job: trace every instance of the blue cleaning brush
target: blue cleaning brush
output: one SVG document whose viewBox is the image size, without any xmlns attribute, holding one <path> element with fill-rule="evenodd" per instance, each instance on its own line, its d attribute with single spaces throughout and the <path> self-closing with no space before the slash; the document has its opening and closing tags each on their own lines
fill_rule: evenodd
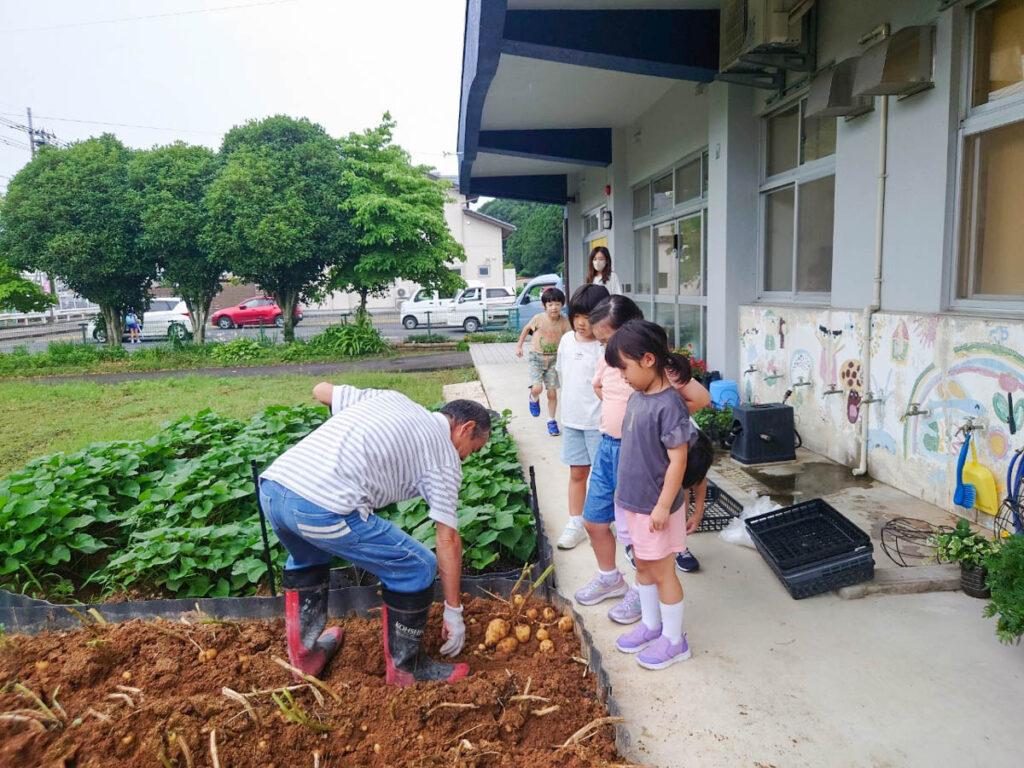
<svg viewBox="0 0 1024 768">
<path fill-rule="evenodd" d="M 963 482 L 963 471 L 971 438 L 970 432 L 968 432 L 959 454 L 957 465 L 957 483 L 954 495 L 954 503 L 968 509 L 973 508 L 976 500 L 976 488 L 971 484 Z"/>
</svg>

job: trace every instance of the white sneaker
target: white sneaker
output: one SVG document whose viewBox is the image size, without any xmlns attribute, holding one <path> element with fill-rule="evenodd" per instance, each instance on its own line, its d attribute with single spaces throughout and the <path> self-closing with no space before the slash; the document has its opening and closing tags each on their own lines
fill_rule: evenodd
<svg viewBox="0 0 1024 768">
<path fill-rule="evenodd" d="M 585 528 L 582 524 L 576 526 L 573 522 L 569 522 L 557 542 L 557 548 L 565 550 L 572 549 L 582 542 L 587 540 L 588 538 Z"/>
</svg>

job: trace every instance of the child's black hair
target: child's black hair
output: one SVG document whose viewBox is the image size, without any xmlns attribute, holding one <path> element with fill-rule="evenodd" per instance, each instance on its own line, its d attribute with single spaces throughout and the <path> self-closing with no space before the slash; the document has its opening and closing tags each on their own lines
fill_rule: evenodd
<svg viewBox="0 0 1024 768">
<path fill-rule="evenodd" d="M 626 296 L 615 294 L 602 301 L 590 312 L 589 319 L 591 325 L 607 321 L 613 330 L 617 330 L 630 320 L 643 320 L 643 314 L 639 307 Z"/>
<path fill-rule="evenodd" d="M 666 332 L 662 327 L 652 322 L 640 319 L 635 319 L 627 322 L 615 331 L 609 340 L 605 352 L 607 365 L 621 369 L 625 368 L 625 359 L 640 361 L 648 352 L 655 357 L 655 367 L 658 374 L 662 375 L 669 364 L 669 350 Z"/>
<path fill-rule="evenodd" d="M 713 447 L 707 435 L 702 431 L 698 430 L 698 437 L 696 443 L 688 449 L 687 458 L 682 487 L 687 489 L 692 488 L 705 479 L 713 461 Z"/>
<path fill-rule="evenodd" d="M 609 297 L 609 292 L 604 286 L 590 283 L 582 285 L 575 291 L 569 301 L 568 308 L 568 318 L 571 324 L 577 315 L 589 316 L 595 307 Z"/>
<path fill-rule="evenodd" d="M 565 294 L 560 289 L 553 287 L 548 288 L 542 293 L 541 300 L 542 305 L 545 305 L 550 302 L 559 302 L 565 305 Z"/>
</svg>

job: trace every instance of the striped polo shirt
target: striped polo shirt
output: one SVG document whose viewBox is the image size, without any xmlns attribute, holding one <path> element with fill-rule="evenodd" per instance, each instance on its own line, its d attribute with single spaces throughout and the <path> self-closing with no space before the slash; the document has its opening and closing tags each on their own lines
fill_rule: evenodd
<svg viewBox="0 0 1024 768">
<path fill-rule="evenodd" d="M 458 529 L 458 496 L 462 481 L 462 463 L 451 437 L 450 421 L 443 414 L 431 412 L 400 393 L 388 390 L 360 389 L 345 384 L 333 388 L 331 418 L 274 461 L 261 475 L 327 510 L 343 515 L 358 512 L 364 520 L 377 509 L 392 503 L 421 496 L 428 502 L 430 519 Z"/>
</svg>

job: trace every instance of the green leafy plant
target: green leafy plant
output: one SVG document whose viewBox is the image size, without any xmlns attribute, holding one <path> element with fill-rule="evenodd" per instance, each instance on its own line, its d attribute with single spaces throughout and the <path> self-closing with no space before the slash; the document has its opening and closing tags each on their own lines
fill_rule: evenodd
<svg viewBox="0 0 1024 768">
<path fill-rule="evenodd" d="M 492 332 L 482 332 L 463 337 L 468 343 L 509 343 L 518 341 L 518 334 L 513 331 L 507 330 Z"/>
<path fill-rule="evenodd" d="M 452 341 L 450 338 L 440 334 L 430 333 L 426 333 L 422 334 L 413 334 L 406 337 L 405 341 L 411 343 L 444 343 Z"/>
<path fill-rule="evenodd" d="M 711 404 L 693 414 L 694 419 L 700 428 L 714 441 L 724 441 L 728 439 L 731 433 L 733 422 L 733 414 L 732 407 L 727 405 L 720 408 Z"/>
<path fill-rule="evenodd" d="M 353 323 L 329 326 L 319 334 L 309 339 L 305 346 L 310 353 L 346 357 L 384 353 L 389 349 L 388 343 L 373 326 L 368 317 L 365 316 Z"/>
<path fill-rule="evenodd" d="M 993 553 L 986 558 L 985 563 L 988 570 L 987 583 L 991 591 L 991 600 L 984 609 L 984 616 L 989 617 L 997 617 L 996 633 L 1002 643 L 1019 642 L 1024 630 L 1024 535 L 1012 535 L 1003 539 Z"/>
<path fill-rule="evenodd" d="M 941 562 L 958 563 L 967 569 L 983 566 L 987 557 L 994 551 L 994 543 L 990 540 L 981 535 L 973 533 L 969 522 L 964 519 L 960 519 L 953 530 L 943 529 L 929 540 L 935 547 L 935 558 Z"/>
<path fill-rule="evenodd" d="M 245 337 L 241 337 L 222 344 L 214 345 L 212 349 L 212 357 L 219 362 L 226 363 L 237 363 L 250 361 L 260 358 L 263 354 L 263 347 L 255 340 Z"/>
</svg>

